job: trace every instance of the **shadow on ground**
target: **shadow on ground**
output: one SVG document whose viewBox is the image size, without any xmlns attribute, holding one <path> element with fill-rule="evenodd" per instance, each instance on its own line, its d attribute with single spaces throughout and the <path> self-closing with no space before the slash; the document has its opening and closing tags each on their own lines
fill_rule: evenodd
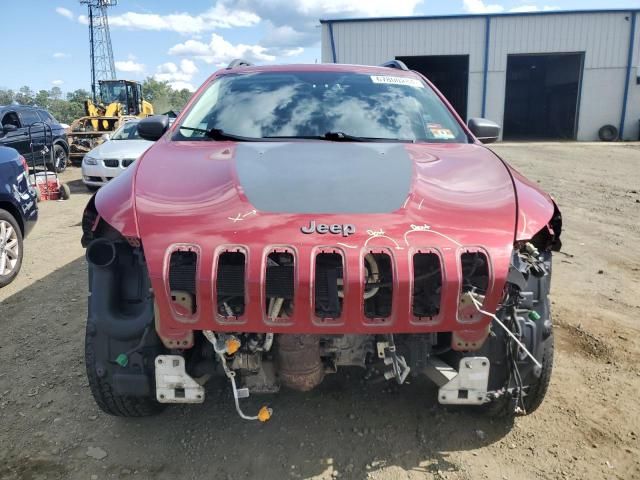
<svg viewBox="0 0 640 480">
<path fill-rule="evenodd" d="M 361 478 L 365 472 L 392 466 L 428 473 L 459 470 L 460 466 L 448 461 L 449 452 L 475 449 L 496 442 L 509 432 L 513 421 L 491 419 L 469 410 L 447 409 L 437 404 L 435 388 L 420 377 L 401 387 L 390 383 L 365 381 L 362 369 L 348 369 L 327 377 L 319 388 L 309 393 L 282 391 L 279 395 L 255 397 L 242 401 L 243 408 L 251 414 L 267 402 L 274 410 L 274 416 L 268 424 L 243 421 L 236 415 L 229 387 L 224 379 L 217 378 L 208 383 L 206 404 L 197 406 L 172 406 L 156 417 L 140 419 L 115 418 L 101 413 L 93 402 L 84 376 L 83 343 L 86 308 L 86 266 L 83 258 L 79 258 L 2 302 L 0 312 L 3 346 L 0 350 L 0 363 L 14 366 L 4 370 L 0 380 L 0 392 L 11 391 L 2 399 L 2 418 L 7 420 L 4 436 L 9 446 L 0 453 L 0 478 L 20 478 L 17 468 L 25 468 L 25 462 L 37 461 L 37 472 L 50 465 L 53 479 L 63 469 L 72 479 L 99 470 L 119 474 L 122 469 L 139 471 L 139 478 L 257 478 L 265 479 L 329 477 L 336 469 L 343 478 Z M 109 455 L 99 462 L 86 457 L 87 446 L 98 446 Z M 33 456 L 51 445 L 56 445 L 57 456 Z M 28 393 L 43 383 L 49 388 L 31 399 Z"/>
</svg>

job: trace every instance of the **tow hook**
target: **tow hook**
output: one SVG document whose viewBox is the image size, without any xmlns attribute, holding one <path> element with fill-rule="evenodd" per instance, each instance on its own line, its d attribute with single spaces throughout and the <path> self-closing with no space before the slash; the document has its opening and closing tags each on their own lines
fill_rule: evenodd
<svg viewBox="0 0 640 480">
<path fill-rule="evenodd" d="M 241 418 L 245 420 L 257 420 L 264 423 L 268 421 L 272 416 L 273 410 L 266 406 L 261 407 L 256 416 L 247 416 L 242 410 L 239 403 L 239 399 L 250 397 L 250 392 L 248 388 L 237 388 L 235 377 L 236 373 L 228 367 L 225 355 L 233 355 L 240 349 L 241 343 L 239 339 L 232 335 L 222 335 L 219 337 L 212 331 L 205 331 L 202 332 L 209 342 L 213 345 L 214 351 L 218 357 L 223 368 L 226 376 L 231 383 L 236 411 Z"/>
</svg>

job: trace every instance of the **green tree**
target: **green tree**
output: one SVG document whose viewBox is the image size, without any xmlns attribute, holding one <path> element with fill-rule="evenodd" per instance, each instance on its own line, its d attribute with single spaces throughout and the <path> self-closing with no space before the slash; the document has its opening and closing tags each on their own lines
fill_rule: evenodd
<svg viewBox="0 0 640 480">
<path fill-rule="evenodd" d="M 173 90 L 167 81 L 158 81 L 151 77 L 147 77 L 143 83 L 142 87 L 144 99 L 152 103 L 155 113 L 163 113 L 172 110 L 182 110 L 192 94 L 188 89 L 177 90 Z"/>
<path fill-rule="evenodd" d="M 15 95 L 14 100 L 18 102 L 19 104 L 24 105 L 33 105 L 35 102 L 35 96 L 33 91 L 29 86 L 24 86 L 19 89 L 17 94 Z"/>
<path fill-rule="evenodd" d="M 1 89 L 0 90 L 0 105 L 7 105 L 11 104 L 14 100 L 15 96 L 15 92 L 13 90 L 7 89 L 9 90 Z"/>
<path fill-rule="evenodd" d="M 50 100 L 50 95 L 49 91 L 45 90 L 40 90 L 35 96 L 34 100 L 34 104 L 42 108 L 47 109 L 49 108 Z"/>
</svg>

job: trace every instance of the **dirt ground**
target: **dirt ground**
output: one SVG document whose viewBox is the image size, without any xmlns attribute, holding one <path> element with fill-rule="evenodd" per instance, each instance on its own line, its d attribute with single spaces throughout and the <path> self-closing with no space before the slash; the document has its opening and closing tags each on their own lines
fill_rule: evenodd
<svg viewBox="0 0 640 480">
<path fill-rule="evenodd" d="M 625 479 L 640 478 L 640 326 L 640 145 L 513 144 L 495 146 L 496 151 L 555 196 L 565 216 L 564 250 L 555 256 L 552 294 L 557 341 L 555 369 L 547 399 L 537 413 L 511 421 L 491 420 L 466 410 L 444 409 L 436 403 L 436 389 L 421 381 L 398 388 L 364 382 L 362 371 L 352 369 L 327 378 L 320 388 L 309 394 L 285 392 L 267 399 L 276 414 L 266 426 L 238 420 L 225 382 L 210 383 L 205 406 L 173 407 L 158 417 L 135 420 L 117 419 L 101 413 L 91 399 L 84 371 L 83 341 L 86 306 L 86 268 L 80 242 L 82 209 L 89 196 L 80 183 L 77 168 L 64 173 L 74 192 L 70 201 L 41 203 L 41 220 L 26 244 L 26 258 L 19 279 L 0 293 L 0 479 L 173 479 L 177 478 L 344 479 Z M 254 396 L 246 402 L 256 409 L 264 400 Z"/>
</svg>

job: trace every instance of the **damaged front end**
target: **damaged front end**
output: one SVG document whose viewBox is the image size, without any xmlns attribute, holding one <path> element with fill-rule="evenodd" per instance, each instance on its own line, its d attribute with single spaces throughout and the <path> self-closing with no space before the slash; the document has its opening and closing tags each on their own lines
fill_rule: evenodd
<svg viewBox="0 0 640 480">
<path fill-rule="evenodd" d="M 211 294 L 216 300 L 215 312 L 224 328 L 188 329 L 188 335 L 170 337 L 158 325 L 158 293 L 150 277 L 144 242 L 136 235 L 124 236 L 99 215 L 93 197 L 83 217 L 83 242 L 89 267 L 89 310 L 86 340 L 87 371 L 91 390 L 99 406 L 108 413 L 125 416 L 150 415 L 169 403 L 204 403 L 206 383 L 212 376 L 223 375 L 229 380 L 238 414 L 248 420 L 268 421 L 273 412 L 266 406 L 255 412 L 243 412 L 241 400 L 252 394 L 274 394 L 284 387 L 306 392 L 318 386 L 325 377 L 348 365 L 364 368 L 366 379 L 376 374 L 401 385 L 415 375 L 425 375 L 438 386 L 438 403 L 479 406 L 493 413 L 531 412 L 539 406 L 548 384 L 553 355 L 553 341 L 549 299 L 552 250 L 558 249 L 561 220 L 557 207 L 549 224 L 526 241 L 516 240 L 496 310 L 486 306 L 493 284 L 491 258 L 480 249 L 461 249 L 458 255 L 461 282 L 456 297 L 458 316 L 468 322 L 485 321 L 477 337 L 429 324 L 444 311 L 446 276 L 436 250 L 411 251 L 410 313 L 427 332 L 388 331 L 383 320 L 395 312 L 393 300 L 404 287 L 394 262 L 401 254 L 374 249 L 362 257 L 363 284 L 359 293 L 363 319 L 383 326 L 366 332 L 331 331 L 330 326 L 351 308 L 347 300 L 353 293 L 346 277 L 346 260 L 339 250 L 322 249 L 316 253 L 310 297 L 312 313 L 328 325 L 330 331 L 295 332 L 287 330 L 300 299 L 295 290 L 300 273 L 294 261 L 299 252 L 278 248 L 265 256 L 264 293 L 258 305 L 268 327 L 261 331 L 246 331 L 239 320 L 255 307 L 245 275 L 247 250 L 238 249 L 219 252 Z M 182 246 L 169 251 L 165 265 L 174 315 L 193 322 L 203 307 L 196 280 L 202 251 Z"/>
</svg>

